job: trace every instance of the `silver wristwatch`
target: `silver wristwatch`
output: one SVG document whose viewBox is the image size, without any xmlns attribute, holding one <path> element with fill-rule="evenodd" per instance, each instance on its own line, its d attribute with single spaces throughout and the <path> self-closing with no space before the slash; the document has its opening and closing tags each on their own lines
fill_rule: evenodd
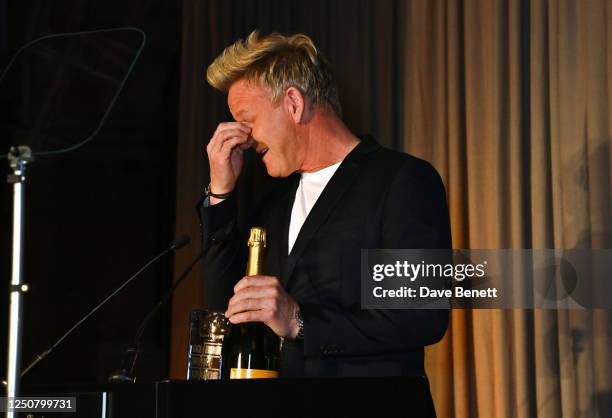
<svg viewBox="0 0 612 418">
<path fill-rule="evenodd" d="M 303 332 L 304 324 L 300 309 L 298 308 L 295 315 L 295 319 L 297 320 L 298 324 L 298 332 L 295 339 L 298 340 L 303 340 L 304 338 L 304 330 Z"/>
</svg>

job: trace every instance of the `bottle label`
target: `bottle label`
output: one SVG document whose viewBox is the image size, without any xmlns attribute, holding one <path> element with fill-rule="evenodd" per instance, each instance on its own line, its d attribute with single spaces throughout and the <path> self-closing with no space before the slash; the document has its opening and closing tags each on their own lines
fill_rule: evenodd
<svg viewBox="0 0 612 418">
<path fill-rule="evenodd" d="M 279 371 L 256 369 L 247 369 L 231 368 L 230 373 L 230 379 L 248 379 L 271 378 L 279 378 Z"/>
</svg>

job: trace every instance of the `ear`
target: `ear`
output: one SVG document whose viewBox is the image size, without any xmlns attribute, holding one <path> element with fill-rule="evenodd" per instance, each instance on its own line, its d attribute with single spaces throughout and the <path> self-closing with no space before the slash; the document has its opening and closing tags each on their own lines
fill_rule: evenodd
<svg viewBox="0 0 612 418">
<path fill-rule="evenodd" d="M 294 87 L 289 87 L 285 93 L 284 100 L 284 104 L 288 113 L 292 119 L 296 124 L 302 123 L 305 116 L 307 103 L 305 95 L 298 89 Z"/>
</svg>

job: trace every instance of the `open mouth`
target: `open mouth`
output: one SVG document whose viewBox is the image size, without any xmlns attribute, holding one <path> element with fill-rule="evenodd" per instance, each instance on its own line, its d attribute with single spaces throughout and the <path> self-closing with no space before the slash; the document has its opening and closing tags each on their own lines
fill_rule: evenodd
<svg viewBox="0 0 612 418">
<path fill-rule="evenodd" d="M 269 151 L 269 148 L 268 147 L 264 147 L 260 152 L 259 150 L 259 154 L 261 158 L 263 158 L 265 154 Z"/>
</svg>

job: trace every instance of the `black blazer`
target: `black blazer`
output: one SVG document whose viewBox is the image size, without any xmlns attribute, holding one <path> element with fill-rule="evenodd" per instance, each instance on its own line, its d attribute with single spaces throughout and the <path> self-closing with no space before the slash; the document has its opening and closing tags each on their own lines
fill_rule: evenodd
<svg viewBox="0 0 612 418">
<path fill-rule="evenodd" d="M 443 182 L 429 163 L 406 154 L 385 149 L 371 139 L 364 139 L 344 160 L 313 207 L 302 227 L 291 253 L 287 256 L 289 219 L 299 178 L 297 174 L 276 181 L 253 212 L 253 217 L 249 225 L 238 225 L 236 199 L 231 198 L 211 207 L 198 206 L 204 242 L 208 247 L 205 257 L 204 300 L 206 309 L 225 311 L 236 282 L 244 276 L 247 251 L 246 243 L 248 227 L 261 225 L 267 229 L 266 274 L 278 276 L 287 292 L 299 303 L 304 322 L 304 343 L 286 341 L 281 352 L 281 376 L 306 376 L 311 377 L 424 375 L 423 347 L 436 342 L 442 338 L 448 325 L 448 311 L 420 310 L 361 310 L 360 305 L 360 249 L 451 248 L 450 226 Z"/>
</svg>

